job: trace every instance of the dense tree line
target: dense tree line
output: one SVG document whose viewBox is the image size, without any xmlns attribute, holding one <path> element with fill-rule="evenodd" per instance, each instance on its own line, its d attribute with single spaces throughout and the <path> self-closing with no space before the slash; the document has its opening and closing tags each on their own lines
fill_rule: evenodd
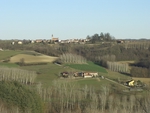
<svg viewBox="0 0 150 113">
<path fill-rule="evenodd" d="M 125 73 L 129 73 L 129 67 L 127 63 L 125 63 L 113 62 L 107 61 L 107 68 L 113 71 L 115 71 Z"/>
<path fill-rule="evenodd" d="M 16 82 L 10 81 L 0 81 L 0 112 L 17 113 L 122 113 L 120 112 L 127 113 L 148 113 L 150 107 L 149 102 L 150 104 L 149 92 L 143 96 L 138 95 L 140 94 L 126 95 L 122 94 L 120 95 L 121 91 L 119 88 L 115 90 L 109 88 L 111 87 L 107 86 L 100 86 L 97 90 L 93 87 L 85 85 L 86 86 L 80 86 L 73 82 L 71 82 L 64 80 L 55 80 L 49 88 L 43 88 L 41 83 L 38 83 L 36 87 L 37 91 L 32 90 L 26 86 L 19 83 L 15 81 Z"/>
<path fill-rule="evenodd" d="M 146 68 L 150 68 L 150 59 L 148 58 L 144 59 L 141 59 L 133 64 L 130 65 L 140 67 Z"/>
<path fill-rule="evenodd" d="M 142 41 L 140 42 L 136 42 L 128 43 L 128 42 L 124 44 L 125 48 L 128 49 L 130 48 L 135 49 L 143 49 L 141 50 L 145 49 L 148 49 L 150 46 L 150 42 L 148 41 L 149 42 L 143 41 L 145 42 Z"/>
<path fill-rule="evenodd" d="M 150 68 L 138 67 L 132 67 L 130 73 L 132 77 L 142 77 L 147 78 L 148 77 L 149 79 L 150 75 Z"/>
<path fill-rule="evenodd" d="M 45 113 L 148 113 L 150 105 L 149 104 L 150 100 L 149 98 L 149 94 L 148 94 L 143 97 L 135 94 L 127 95 L 121 95 L 116 93 L 115 94 L 113 90 L 108 87 L 110 86 L 100 86 L 100 88 L 98 91 L 96 90 L 92 87 L 86 86 L 86 85 L 82 87 L 77 85 L 77 84 L 65 81 L 59 80 L 55 80 L 57 81 L 53 81 L 53 83 L 52 87 L 46 89 L 41 87 L 41 85 L 38 86 L 38 91 L 41 96 L 42 99 L 47 103 L 47 107 Z"/>
<path fill-rule="evenodd" d="M 109 56 L 113 56 L 114 54 L 114 58 L 113 59 L 109 58 L 110 61 L 114 60 L 117 61 L 127 61 L 132 60 L 134 61 L 139 60 L 145 58 L 149 58 L 150 56 L 150 49 L 131 49 L 133 48 L 125 49 L 126 48 L 122 45 L 118 45 L 116 44 L 112 45 L 110 42 L 110 44 L 106 43 L 102 44 L 88 45 L 81 46 L 83 45 L 77 46 L 76 45 L 73 49 L 73 51 L 77 54 L 79 54 L 83 56 L 88 60 L 90 60 L 94 62 L 100 62 L 102 61 L 102 57 L 105 57 L 109 55 Z"/>
<path fill-rule="evenodd" d="M 108 33 L 105 33 L 101 32 L 99 36 L 99 34 L 94 34 L 93 36 L 89 36 L 88 34 L 87 39 L 89 39 L 91 43 L 95 43 L 105 41 L 112 41 L 116 38 L 112 36 Z"/>
<path fill-rule="evenodd" d="M 136 77 L 150 77 L 150 59 L 143 59 L 139 60 L 139 61 L 132 64 L 130 65 L 132 66 L 131 71 L 131 76 Z"/>
</svg>

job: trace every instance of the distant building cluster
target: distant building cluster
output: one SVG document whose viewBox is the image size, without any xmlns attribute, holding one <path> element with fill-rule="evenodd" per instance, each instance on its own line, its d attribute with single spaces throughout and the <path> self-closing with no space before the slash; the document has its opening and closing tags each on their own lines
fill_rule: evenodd
<svg viewBox="0 0 150 113">
<path fill-rule="evenodd" d="M 89 39 L 73 39 L 59 40 L 59 38 L 55 37 L 53 37 L 53 34 L 50 40 L 44 39 L 29 40 L 13 40 L 11 44 L 14 45 L 15 44 L 22 45 L 20 44 L 34 43 L 47 43 L 51 44 L 52 43 L 56 44 L 60 43 L 64 44 L 64 43 L 68 44 L 66 43 L 75 43 L 84 44 L 84 43 L 89 41 Z"/>
<path fill-rule="evenodd" d="M 98 75 L 98 72 L 62 72 L 60 73 L 62 77 L 67 78 L 76 77 L 89 78 L 98 77 L 99 73 Z"/>
<path fill-rule="evenodd" d="M 59 40 L 60 43 L 78 43 L 83 44 L 81 43 L 85 44 L 83 43 L 90 41 L 87 39 L 69 39 L 65 40 Z"/>
</svg>

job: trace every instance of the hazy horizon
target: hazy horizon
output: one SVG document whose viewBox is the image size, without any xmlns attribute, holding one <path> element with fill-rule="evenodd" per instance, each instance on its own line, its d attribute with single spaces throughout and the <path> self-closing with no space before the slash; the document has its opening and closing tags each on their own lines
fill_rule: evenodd
<svg viewBox="0 0 150 113">
<path fill-rule="evenodd" d="M 79 1 L 81 0 L 72 0 L 74 1 L 66 0 L 62 0 L 64 1 L 58 0 L 53 1 L 51 0 L 28 0 L 24 1 L 14 0 L 13 1 L 10 0 L 0 1 L 1 6 L 0 9 L 1 18 L 0 19 L 0 39 L 4 40 L 15 39 L 29 39 L 33 40 L 38 39 L 51 39 L 52 33 L 54 37 L 58 37 L 60 40 L 67 39 L 76 39 L 76 38 L 80 39 L 86 38 L 87 34 L 91 36 L 95 34 L 100 34 L 101 32 L 106 33 L 108 32 L 117 39 L 150 39 L 150 34 L 149 30 L 150 26 L 150 14 L 149 16 L 150 8 L 149 6 L 150 2 L 149 0 L 142 1 L 140 0 L 132 1 L 134 0 L 126 0 L 122 1 L 116 0 L 85 0 Z"/>
</svg>

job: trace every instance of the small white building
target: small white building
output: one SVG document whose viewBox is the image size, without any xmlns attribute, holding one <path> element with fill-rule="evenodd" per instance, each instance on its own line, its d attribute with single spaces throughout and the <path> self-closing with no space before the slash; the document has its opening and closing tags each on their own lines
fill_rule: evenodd
<svg viewBox="0 0 150 113">
<path fill-rule="evenodd" d="M 35 41 L 33 40 L 31 40 L 31 43 L 35 43 Z"/>
<path fill-rule="evenodd" d="M 19 46 L 20 45 L 23 44 L 22 41 L 18 41 Z"/>
<path fill-rule="evenodd" d="M 96 72 L 84 72 L 83 75 L 84 78 L 88 78 L 97 77 L 98 75 L 98 73 Z"/>
<path fill-rule="evenodd" d="M 84 78 L 92 78 L 94 76 L 88 75 L 84 75 Z"/>
</svg>

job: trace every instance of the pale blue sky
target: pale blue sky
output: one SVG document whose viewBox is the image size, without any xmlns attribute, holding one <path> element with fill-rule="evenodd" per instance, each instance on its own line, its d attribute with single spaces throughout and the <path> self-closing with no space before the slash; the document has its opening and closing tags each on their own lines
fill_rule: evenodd
<svg viewBox="0 0 150 113">
<path fill-rule="evenodd" d="M 150 0 L 0 0 L 0 39 L 51 39 L 52 34 L 60 39 L 81 38 L 86 38 L 87 35 L 93 35 L 96 33 L 100 34 L 101 32 L 105 33 L 108 32 L 117 39 L 131 38 L 134 39 L 145 38 L 150 39 Z"/>
</svg>

